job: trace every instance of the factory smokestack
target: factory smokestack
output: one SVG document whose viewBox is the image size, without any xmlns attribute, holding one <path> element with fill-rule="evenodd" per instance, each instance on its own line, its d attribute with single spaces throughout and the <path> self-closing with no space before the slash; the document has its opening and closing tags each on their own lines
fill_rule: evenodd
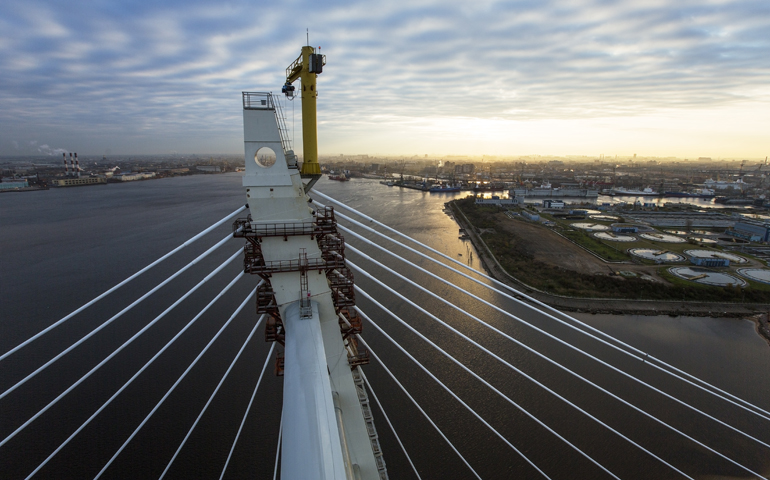
<svg viewBox="0 0 770 480">
<path fill-rule="evenodd" d="M 65 169 L 65 176 L 69 177 L 69 171 L 67 162 L 66 157 L 66 153 L 63 153 L 63 158 Z"/>
<path fill-rule="evenodd" d="M 71 174 L 74 178 L 75 174 L 75 168 L 74 164 L 73 155 L 71 151 L 69 154 L 70 160 L 70 164 Z"/>
<path fill-rule="evenodd" d="M 77 153 L 74 154 L 75 158 L 76 165 L 77 171 L 77 178 L 80 178 L 81 174 L 81 170 L 79 165 L 79 161 L 77 155 Z"/>
</svg>

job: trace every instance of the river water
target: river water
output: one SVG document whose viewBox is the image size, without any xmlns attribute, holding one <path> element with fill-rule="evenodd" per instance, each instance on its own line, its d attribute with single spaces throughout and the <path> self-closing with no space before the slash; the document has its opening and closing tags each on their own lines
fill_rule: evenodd
<svg viewBox="0 0 770 480">
<path fill-rule="evenodd" d="M 0 352 L 5 352 L 173 248 L 244 203 L 238 174 L 175 178 L 123 184 L 0 195 Z M 722 319 L 584 315 L 580 319 L 770 411 L 770 348 L 756 333 L 751 321 Z M 695 478 L 744 478 L 749 474 L 572 377 L 349 251 L 348 258 L 530 375 Z M 675 472 L 481 352 L 357 272 L 355 283 L 621 478 L 678 478 Z M 90 478 L 108 461 L 256 284 L 256 277 L 241 280 L 42 470 L 39 478 Z M 76 429 L 216 295 L 240 270 L 238 259 L 0 449 L 0 478 L 23 478 Z M 636 405 L 766 476 L 770 474 L 768 450 L 682 407 L 484 305 L 400 264 L 347 234 L 346 241 L 484 320 Z M 106 471 L 104 478 L 158 478 L 253 326 L 255 318 L 251 301 Z M 359 306 L 552 478 L 608 478 L 604 472 L 432 349 L 359 294 Z M 0 401 L 0 437 L 8 435 L 171 304 L 240 247 L 232 241 Z M 365 324 L 363 336 L 483 478 L 538 478 L 536 471 L 416 367 L 371 326 Z M 433 194 L 384 186 L 373 180 L 331 182 L 323 178 L 315 188 L 475 268 L 480 268 L 473 247 L 458 237 L 458 226 L 443 210 L 444 202 L 466 193 Z M 167 478 L 218 478 L 269 348 L 260 328 L 171 468 Z M 770 443 L 770 424 L 669 378 L 535 312 L 463 278 L 430 265 L 398 247 L 387 246 L 492 303 Z M 0 388 L 4 391 L 229 233 L 227 224 L 0 364 Z M 365 370 L 423 478 L 473 478 L 471 473 L 374 361 Z M 268 367 L 225 478 L 272 478 L 283 382 Z M 377 425 L 391 478 L 413 478 L 411 470 L 377 409 Z"/>
</svg>

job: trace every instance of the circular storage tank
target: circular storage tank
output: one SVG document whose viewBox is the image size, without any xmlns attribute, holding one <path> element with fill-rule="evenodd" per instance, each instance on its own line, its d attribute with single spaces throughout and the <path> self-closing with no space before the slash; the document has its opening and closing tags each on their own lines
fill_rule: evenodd
<svg viewBox="0 0 770 480">
<path fill-rule="evenodd" d="M 629 253 L 638 257 L 658 262 L 665 262 L 669 263 L 674 262 L 680 262 L 685 260 L 685 256 L 672 252 L 662 250 L 647 248 L 635 248 L 629 249 Z"/>
<path fill-rule="evenodd" d="M 577 205 L 574 205 L 569 209 L 574 210 L 580 210 L 584 211 L 587 215 L 592 215 L 599 214 L 603 213 L 600 210 L 583 208 Z"/>
<path fill-rule="evenodd" d="M 737 273 L 742 276 L 751 280 L 756 281 L 761 283 L 770 284 L 770 269 L 758 268 L 742 268 L 737 270 Z"/>
<path fill-rule="evenodd" d="M 614 222 L 619 221 L 620 217 L 609 215 L 599 214 L 595 214 L 597 215 L 590 215 L 590 218 L 594 220 L 603 221 Z"/>
<path fill-rule="evenodd" d="M 686 250 L 685 249 L 684 253 L 689 256 L 699 258 L 723 258 L 727 259 L 731 262 L 740 264 L 749 262 L 746 258 L 735 254 L 710 250 L 694 249 Z"/>
<path fill-rule="evenodd" d="M 669 233 L 675 235 L 687 235 L 688 233 L 688 232 L 681 230 L 665 230 L 666 233 Z"/>
<path fill-rule="evenodd" d="M 701 237 L 688 237 L 689 240 L 692 240 L 698 243 L 705 244 L 718 244 L 717 240 L 711 239 L 713 238 Z"/>
<path fill-rule="evenodd" d="M 733 237 L 719 237 L 719 240 L 726 243 L 741 244 L 745 244 L 749 243 L 749 241 Z"/>
<path fill-rule="evenodd" d="M 634 236 L 623 234 L 617 234 L 610 232 L 599 232 L 592 235 L 599 239 L 603 240 L 619 242 L 632 242 L 637 240 Z"/>
<path fill-rule="evenodd" d="M 669 243 L 683 243 L 687 241 L 680 237 L 673 235 L 665 233 L 644 233 L 639 236 L 647 240 Z"/>
<path fill-rule="evenodd" d="M 742 287 L 746 285 L 745 281 L 734 276 L 719 272 L 715 272 L 704 268 L 696 267 L 673 267 L 668 270 L 677 277 L 696 282 L 700 284 L 716 286 L 738 286 Z"/>
<path fill-rule="evenodd" d="M 609 230 L 609 227 L 605 225 L 586 222 L 579 222 L 575 223 L 572 223 L 571 226 L 577 228 L 590 231 L 604 231 Z"/>
</svg>

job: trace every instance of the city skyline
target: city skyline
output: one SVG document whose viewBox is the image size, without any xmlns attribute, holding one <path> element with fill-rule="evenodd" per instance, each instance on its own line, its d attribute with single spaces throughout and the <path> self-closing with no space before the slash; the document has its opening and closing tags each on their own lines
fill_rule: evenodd
<svg viewBox="0 0 770 480">
<path fill-rule="evenodd" d="M 770 123 L 770 38 L 770 5 L 757 1 L 719 1 L 679 2 L 673 7 L 664 2 L 475 2 L 473 9 L 460 2 L 335 3 L 323 6 L 295 1 L 276 8 L 232 1 L 214 7 L 201 2 L 167 2 L 158 6 L 135 2 L 5 2 L 0 9 L 0 155 L 58 154 L 77 151 L 84 155 L 219 152 L 233 155 L 242 151 L 241 91 L 280 91 L 285 69 L 297 56 L 310 26 L 310 42 L 328 56 L 327 68 L 318 78 L 319 153 L 323 156 L 341 154 L 400 155 L 588 155 L 697 158 L 716 157 L 761 159 L 768 155 Z M 294 127 L 295 150 L 301 151 L 300 99 L 283 107 L 290 131 Z"/>
</svg>

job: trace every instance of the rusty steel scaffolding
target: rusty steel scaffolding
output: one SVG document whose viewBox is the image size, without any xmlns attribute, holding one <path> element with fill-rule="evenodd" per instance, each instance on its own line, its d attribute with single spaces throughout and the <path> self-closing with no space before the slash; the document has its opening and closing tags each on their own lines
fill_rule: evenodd
<svg viewBox="0 0 770 480">
<path fill-rule="evenodd" d="M 250 217 L 236 219 L 233 224 L 233 237 L 245 239 L 244 254 L 244 272 L 260 276 L 265 282 L 257 288 L 256 306 L 257 314 L 268 314 L 265 326 L 265 341 L 285 345 L 285 332 L 284 327 L 270 280 L 272 274 L 283 272 L 299 272 L 305 283 L 302 284 L 306 291 L 306 275 L 310 270 L 326 274 L 336 312 L 340 319 L 340 329 L 348 354 L 348 362 L 351 368 L 370 363 L 367 350 L 359 350 L 355 335 L 361 333 L 362 327 L 361 317 L 355 311 L 354 277 L 352 272 L 345 264 L 345 238 L 338 232 L 333 206 L 316 209 L 314 221 L 298 223 L 254 223 Z M 308 258 L 304 252 L 298 252 L 297 260 L 265 261 L 261 248 L 262 238 L 269 237 L 282 237 L 285 241 L 290 236 L 300 236 L 307 235 L 316 240 L 321 252 L 321 258 Z M 279 352 L 276 358 L 275 371 L 277 375 L 283 375 L 283 355 Z"/>
</svg>

